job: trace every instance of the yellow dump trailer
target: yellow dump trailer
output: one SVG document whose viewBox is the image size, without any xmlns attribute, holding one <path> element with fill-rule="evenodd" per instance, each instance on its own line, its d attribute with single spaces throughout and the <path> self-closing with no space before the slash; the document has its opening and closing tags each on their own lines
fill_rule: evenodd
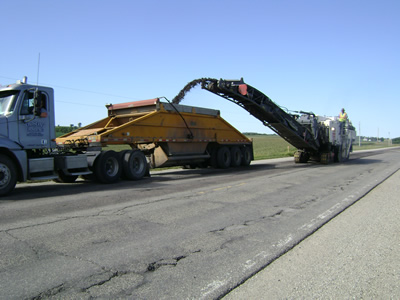
<svg viewBox="0 0 400 300">
<path fill-rule="evenodd" d="M 86 154 L 89 161 L 91 152 L 93 157 L 91 165 L 94 173 L 102 181 L 106 182 L 110 179 L 102 179 L 102 173 L 111 173 L 116 168 L 112 165 L 122 161 L 123 171 L 128 178 L 135 179 L 144 175 L 143 169 L 149 166 L 153 168 L 180 165 L 194 167 L 198 166 L 205 167 L 209 166 L 222 168 L 235 167 L 242 165 L 249 165 L 253 157 L 252 141 L 237 130 L 221 117 L 218 110 L 174 104 L 163 102 L 158 99 L 154 99 L 111 105 L 107 105 L 108 117 L 55 139 L 59 148 L 69 148 Z M 101 151 L 102 147 L 114 144 L 128 144 L 133 150 L 120 153 L 106 153 L 114 151 Z"/>
</svg>

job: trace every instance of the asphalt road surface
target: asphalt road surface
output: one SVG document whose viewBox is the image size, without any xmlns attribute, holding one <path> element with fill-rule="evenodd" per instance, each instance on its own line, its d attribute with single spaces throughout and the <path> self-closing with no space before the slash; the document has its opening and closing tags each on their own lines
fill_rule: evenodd
<svg viewBox="0 0 400 300">
<path fill-rule="evenodd" d="M 392 148 L 384 150 L 352 153 L 349 162 L 329 165 L 309 164 L 293 164 L 293 158 L 257 161 L 248 167 L 228 170 L 176 170 L 151 173 L 152 177 L 136 182 L 122 182 L 112 185 L 104 185 L 82 181 L 74 184 L 57 184 L 48 182 L 37 184 L 19 184 L 12 195 L 0 199 L 0 299 L 75 298 L 79 299 L 102 298 L 162 299 L 215 299 L 220 298 L 299 243 L 387 178 L 400 169 L 400 148 Z"/>
</svg>

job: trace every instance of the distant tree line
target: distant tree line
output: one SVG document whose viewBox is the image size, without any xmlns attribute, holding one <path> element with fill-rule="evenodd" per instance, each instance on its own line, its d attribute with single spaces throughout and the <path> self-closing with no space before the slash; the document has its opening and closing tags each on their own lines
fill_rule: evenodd
<svg viewBox="0 0 400 300">
<path fill-rule="evenodd" d="M 384 142 L 388 140 L 387 138 L 381 137 L 382 138 L 373 137 L 361 136 L 361 141 L 368 142 Z M 392 139 L 392 143 L 399 143 L 394 141 L 398 141 L 400 138 L 400 137 L 399 137 L 397 138 Z M 359 140 L 359 136 L 357 136 L 356 139 L 357 142 Z"/>
<path fill-rule="evenodd" d="M 70 126 L 65 126 L 57 125 L 55 128 L 56 133 L 56 137 L 58 137 L 62 135 L 66 134 L 75 130 L 81 127 L 82 124 L 80 123 L 79 122 L 77 126 L 73 125 L 75 124 L 70 124 Z"/>
<path fill-rule="evenodd" d="M 254 135 L 252 136 L 256 135 L 274 136 L 278 135 L 274 133 L 272 134 L 259 133 L 253 132 L 243 132 L 242 134 L 247 136 Z"/>
</svg>

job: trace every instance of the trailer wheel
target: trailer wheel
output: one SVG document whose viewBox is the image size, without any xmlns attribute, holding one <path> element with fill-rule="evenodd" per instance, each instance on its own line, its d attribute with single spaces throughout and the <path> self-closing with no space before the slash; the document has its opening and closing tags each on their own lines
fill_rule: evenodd
<svg viewBox="0 0 400 300">
<path fill-rule="evenodd" d="M 244 166 L 249 166 L 251 162 L 252 157 L 251 150 L 249 147 L 246 147 L 242 148 L 242 158 L 241 165 Z"/>
<path fill-rule="evenodd" d="M 231 155 L 231 166 L 233 167 L 237 167 L 241 165 L 242 161 L 242 154 L 239 148 L 240 147 L 235 146 L 230 149 Z"/>
<path fill-rule="evenodd" d="M 17 172 L 16 167 L 13 161 L 6 156 L 4 155 L 0 155 L 0 196 L 6 195 L 7 194 L 13 190 L 16 184 L 17 180 Z"/>
<path fill-rule="evenodd" d="M 217 168 L 218 166 L 218 149 L 217 147 L 213 147 L 210 151 L 210 155 L 209 164 L 212 168 Z"/>
<path fill-rule="evenodd" d="M 102 183 L 112 183 L 117 182 L 120 178 L 121 172 L 122 170 L 120 161 L 119 156 L 115 151 L 110 150 L 106 151 L 100 153 L 96 159 L 94 163 L 94 173 L 98 181 Z"/>
<path fill-rule="evenodd" d="M 126 153 L 130 153 L 133 151 L 126 149 L 128 150 L 123 150 L 119 152 L 118 153 L 119 157 L 119 161 L 121 162 L 122 171 L 121 174 L 121 179 L 126 180 L 130 180 L 130 178 L 128 178 L 124 170 L 124 158 Z"/>
<path fill-rule="evenodd" d="M 125 153 L 122 160 L 123 172 L 126 178 L 130 180 L 136 180 L 141 179 L 145 175 L 147 168 L 147 161 L 145 155 L 139 150 L 133 150 L 135 151 L 131 151 L 125 152 Z"/>
<path fill-rule="evenodd" d="M 231 153 L 228 147 L 224 146 L 220 148 L 219 147 L 217 154 L 217 161 L 218 167 L 224 169 L 228 168 L 231 164 Z"/>
</svg>

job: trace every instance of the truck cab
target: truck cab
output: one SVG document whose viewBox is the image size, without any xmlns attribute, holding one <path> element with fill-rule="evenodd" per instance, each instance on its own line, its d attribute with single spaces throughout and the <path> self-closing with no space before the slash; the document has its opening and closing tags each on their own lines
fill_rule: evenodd
<svg viewBox="0 0 400 300">
<path fill-rule="evenodd" d="M 56 148 L 55 137 L 54 93 L 52 88 L 45 87 L 27 84 L 25 76 L 24 80 L 5 86 L 0 86 L 0 195 L 5 195 L 13 189 L 17 181 L 52 179 L 57 179 L 60 174 L 59 170 L 62 170 L 63 174 L 70 174 L 67 169 L 67 165 L 73 160 L 81 162 L 82 168 L 80 174 L 85 174 L 90 173 L 87 167 L 86 157 L 73 156 L 66 158 L 59 155 L 54 155 L 52 151 Z"/>
<path fill-rule="evenodd" d="M 27 84 L 23 81 L 0 88 L 0 148 L 5 143 L 10 143 L 15 144 L 15 149 L 46 149 L 55 147 L 55 127 L 54 112 L 53 89 L 45 87 L 40 87 Z"/>
</svg>

